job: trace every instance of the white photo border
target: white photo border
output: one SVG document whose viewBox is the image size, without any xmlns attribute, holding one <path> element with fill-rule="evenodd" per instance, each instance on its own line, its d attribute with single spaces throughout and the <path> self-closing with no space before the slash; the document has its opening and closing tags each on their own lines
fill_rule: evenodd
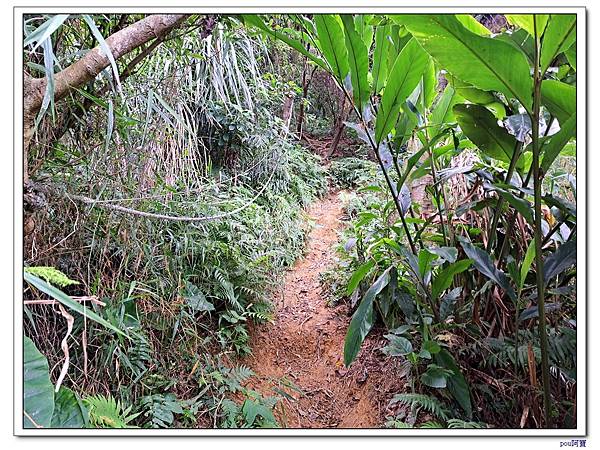
<svg viewBox="0 0 600 450">
<path fill-rule="evenodd" d="M 246 6 L 240 5 L 214 6 L 166 6 L 150 0 L 147 6 L 124 7 L 113 1 L 91 1 L 84 7 L 65 1 L 72 6 L 49 6 L 39 1 L 30 1 L 27 6 L 13 6 L 13 65 L 14 69 L 13 104 L 14 217 L 13 330 L 14 341 L 13 354 L 14 395 L 13 402 L 13 433 L 17 436 L 263 436 L 329 436 L 486 437 L 561 437 L 570 438 L 587 436 L 588 431 L 587 336 L 588 310 L 587 269 L 587 164 L 588 160 L 587 147 L 587 12 L 585 7 L 546 6 L 542 7 L 514 6 L 481 7 L 475 6 L 318 6 L 311 1 L 304 6 Z M 577 48 L 578 62 L 577 99 L 577 185 L 578 221 L 577 264 L 580 268 L 577 278 L 578 319 L 577 330 L 577 427 L 573 429 L 462 429 L 457 430 L 439 429 L 390 429 L 368 428 L 346 429 L 154 429 L 23 429 L 23 355 L 22 298 L 23 286 L 23 159 L 22 146 L 23 62 L 22 57 L 23 15 L 35 13 L 89 13 L 98 13 L 239 13 L 410 13 L 550 13 L 577 14 Z"/>
</svg>

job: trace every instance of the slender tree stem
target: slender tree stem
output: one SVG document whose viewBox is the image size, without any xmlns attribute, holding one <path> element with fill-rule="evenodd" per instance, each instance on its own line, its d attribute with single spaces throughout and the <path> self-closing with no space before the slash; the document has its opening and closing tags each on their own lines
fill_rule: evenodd
<svg viewBox="0 0 600 450">
<path fill-rule="evenodd" d="M 399 192 L 397 193 L 395 192 L 399 189 L 394 190 L 393 184 L 379 154 L 378 147 L 373 141 L 367 130 L 366 132 L 381 169 L 384 175 L 386 182 L 394 200 L 395 205 L 401 220 L 403 228 L 407 237 L 412 253 L 416 255 L 417 251 L 404 216 L 404 213 L 401 206 L 399 199 Z"/>
<path fill-rule="evenodd" d="M 352 98 L 343 84 L 332 75 L 333 79 L 344 94 L 346 98 L 352 106 L 359 119 L 363 125 L 371 147 L 377 159 L 379 165 L 383 173 L 390 192 L 393 198 L 396 209 L 400 217 L 411 251 L 414 255 L 418 254 L 407 224 L 398 197 L 400 195 L 396 195 L 392 182 L 379 154 L 379 146 L 374 141 L 368 130 L 368 127 L 360 111 L 355 104 Z M 332 74 L 331 69 L 329 74 Z"/>
<path fill-rule="evenodd" d="M 534 86 L 532 124 L 532 137 L 534 192 L 535 225 L 534 229 L 537 289 L 538 325 L 542 364 L 542 375 L 545 421 L 546 428 L 551 426 L 551 399 L 549 369 L 548 344 L 546 325 L 543 265 L 542 251 L 541 204 L 541 193 L 542 177 L 540 173 L 540 161 L 539 125 L 542 75 L 540 71 L 540 42 L 536 22 L 536 15 L 534 15 L 534 32 L 535 48 L 533 82 Z"/>
<path fill-rule="evenodd" d="M 495 208 L 492 222 L 489 233 L 489 237 L 487 247 L 487 251 L 490 252 L 493 246 L 496 234 L 496 229 L 500 215 L 501 210 L 505 199 L 501 196 L 497 196 L 499 197 Z M 517 140 L 505 179 L 505 184 L 509 184 L 512 177 L 521 153 L 520 148 L 520 144 Z"/>
<path fill-rule="evenodd" d="M 430 145 L 427 123 L 425 97 L 423 94 L 423 81 L 421 80 L 422 103 L 424 126 L 425 145 L 428 147 L 428 151 L 431 163 L 431 171 L 433 180 L 434 194 L 438 209 L 444 242 L 447 247 L 448 243 L 448 238 L 447 238 L 445 225 L 440 197 L 440 191 L 441 189 L 444 202 L 444 211 L 446 211 L 446 206 L 447 204 L 442 184 L 438 185 L 437 178 L 437 174 L 435 162 L 434 153 Z M 450 225 L 449 227 L 449 234 L 450 232 Z"/>
<path fill-rule="evenodd" d="M 379 165 L 384 175 L 389 190 L 392 195 L 396 209 L 400 217 L 411 251 L 415 255 L 417 255 L 417 251 L 404 216 L 398 197 L 395 193 L 392 181 L 387 171 L 379 154 L 379 146 L 374 141 L 368 130 L 368 127 L 360 111 L 354 103 L 346 89 L 340 84 L 339 85 L 365 128 L 365 133 L 368 139 L 372 149 L 377 159 Z"/>
<path fill-rule="evenodd" d="M 533 165 L 530 168 L 524 181 L 522 187 L 526 188 L 528 186 L 530 179 L 532 175 Z M 549 133 L 551 127 L 555 119 L 551 114 L 548 124 L 544 133 L 544 137 L 546 137 Z M 525 194 L 521 194 L 521 199 L 524 195 Z"/>
<path fill-rule="evenodd" d="M 423 243 L 421 239 L 412 239 L 408 226 L 406 223 L 402 210 L 397 208 L 402 222 L 403 228 L 410 243 L 411 240 L 415 241 L 415 240 L 419 241 L 421 248 L 424 248 Z M 393 153 L 392 158 L 393 164 L 399 180 L 402 180 L 403 175 L 398 163 L 397 153 Z M 398 207 L 399 203 L 395 200 L 400 194 L 402 186 L 396 184 L 396 193 L 392 188 L 391 193 L 394 198 L 396 206 Z M 386 141 L 391 154 L 393 148 L 389 140 Z M 410 247 L 415 255 L 417 254 L 414 244 Z M 377 114 L 377 109 L 371 100 L 371 106 Z M 379 161 L 378 147 L 374 149 Z M 412 208 L 409 207 L 409 212 L 414 219 Z M 416 234 L 418 231 L 416 224 L 413 223 Z M 381 164 L 382 171 L 386 174 L 385 168 Z M 372 142 L 370 135 L 368 139 Z"/>
<path fill-rule="evenodd" d="M 402 179 L 402 172 L 399 166 L 397 154 L 393 154 L 393 164 L 399 179 Z M 421 248 L 424 248 L 423 243 L 421 238 L 417 237 L 417 234 L 416 234 L 415 235 L 415 239 L 419 244 Z M 408 211 L 411 217 L 414 219 L 415 217 L 412 207 L 409 207 Z M 413 228 L 415 232 L 418 233 L 418 227 L 416 223 L 413 223 Z M 388 140 L 388 146 L 392 147 L 389 142 Z M 400 186 L 400 190 L 401 188 L 403 186 Z"/>
<path fill-rule="evenodd" d="M 518 359 L 519 337 L 519 306 L 521 294 L 521 290 L 519 289 L 517 297 L 515 301 L 515 317 L 514 315 L 515 323 L 515 338 L 514 336 L 515 344 L 515 378 L 518 377 Z"/>
</svg>

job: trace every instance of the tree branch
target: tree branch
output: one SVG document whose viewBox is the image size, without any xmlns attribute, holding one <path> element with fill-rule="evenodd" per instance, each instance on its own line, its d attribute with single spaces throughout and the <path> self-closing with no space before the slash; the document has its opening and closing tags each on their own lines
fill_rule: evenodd
<svg viewBox="0 0 600 450">
<path fill-rule="evenodd" d="M 115 33 L 106 39 L 106 43 L 110 49 L 114 58 L 118 59 L 151 40 L 155 38 L 159 39 L 186 19 L 187 15 L 151 15 Z M 104 69 L 111 64 L 108 58 L 98 45 L 75 63 L 54 75 L 55 90 L 54 95 L 55 102 L 62 99 L 74 88 L 81 86 L 92 80 Z M 24 93 L 26 100 L 24 104 L 24 115 L 29 116 L 35 116 L 40 109 L 46 87 L 47 79 L 26 77 Z"/>
<path fill-rule="evenodd" d="M 114 33 L 106 39 L 106 43 L 110 50 L 115 60 L 129 53 L 133 50 L 153 39 L 160 40 L 169 32 L 185 20 L 189 16 L 181 14 L 179 15 L 151 15 L 125 28 Z M 72 89 L 79 87 L 92 80 L 111 63 L 99 46 L 97 46 L 75 63 L 54 75 L 54 100 L 57 101 L 67 96 Z M 40 110 L 47 84 L 47 78 L 33 78 L 24 71 L 23 100 L 23 136 L 24 142 L 23 177 L 26 182 L 29 178 L 28 167 L 28 152 L 30 143 L 33 136 L 35 119 Z"/>
</svg>

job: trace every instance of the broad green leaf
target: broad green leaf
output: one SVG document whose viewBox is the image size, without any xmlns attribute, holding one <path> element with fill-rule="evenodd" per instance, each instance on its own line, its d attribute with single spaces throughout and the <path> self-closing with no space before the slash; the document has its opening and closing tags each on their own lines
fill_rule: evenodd
<svg viewBox="0 0 600 450">
<path fill-rule="evenodd" d="M 486 154 L 491 157 L 508 163 L 511 159 L 516 147 L 517 142 L 513 136 L 508 133 L 506 129 L 499 126 L 495 117 L 489 110 L 482 106 L 470 104 L 458 104 L 453 107 L 454 113 L 463 133 Z"/>
<path fill-rule="evenodd" d="M 397 295 L 396 301 L 398 305 L 406 317 L 410 319 L 414 315 L 415 311 L 415 300 L 412 295 L 405 291 L 399 291 Z"/>
<path fill-rule="evenodd" d="M 421 379 L 422 383 L 430 387 L 441 389 L 446 387 L 447 383 L 448 373 L 442 368 L 434 364 L 430 364 L 425 372 L 422 374 Z"/>
<path fill-rule="evenodd" d="M 577 42 L 575 41 L 570 47 L 570 48 L 565 51 L 565 55 L 571 67 L 576 70 L 577 55 L 576 50 L 577 52 Z"/>
<path fill-rule="evenodd" d="M 69 14 L 58 14 L 53 16 L 41 25 L 24 39 L 23 46 L 24 48 L 32 44 L 36 43 L 32 48 L 32 52 L 43 42 L 47 39 L 60 27 L 69 16 Z"/>
<path fill-rule="evenodd" d="M 436 134 L 440 132 L 443 125 L 454 121 L 455 119 L 454 114 L 452 109 L 455 104 L 464 102 L 464 99 L 459 95 L 456 92 L 452 86 L 447 85 L 444 91 L 437 102 L 431 113 L 429 125 L 432 127 L 432 133 Z"/>
<path fill-rule="evenodd" d="M 381 142 L 397 122 L 400 109 L 408 97 L 417 85 L 428 62 L 428 56 L 421 48 L 416 40 L 411 40 L 402 50 L 398 56 L 390 72 L 386 86 L 383 93 L 380 107 L 377 115 L 375 129 L 375 139 L 377 143 Z"/>
<path fill-rule="evenodd" d="M 389 46 L 388 51 L 388 68 L 390 70 L 398 55 L 404 47 L 412 38 L 411 34 L 404 27 L 397 24 L 392 24 L 391 26 L 392 32 L 391 30 L 390 38 L 392 45 Z"/>
<path fill-rule="evenodd" d="M 553 115 L 558 119 L 561 125 L 576 113 L 576 87 L 556 80 L 544 80 L 541 87 L 542 103 L 549 111 Z"/>
<path fill-rule="evenodd" d="M 345 293 L 349 296 L 355 291 L 360 283 L 364 278 L 370 271 L 375 264 L 374 260 L 371 259 L 366 262 L 357 268 L 353 274 L 350 279 Z"/>
<path fill-rule="evenodd" d="M 421 95 L 424 105 L 425 109 L 429 110 L 430 109 L 435 98 L 437 93 L 437 86 L 438 82 L 437 77 L 434 61 L 432 58 L 428 58 L 428 60 L 423 72 L 422 79 L 422 91 Z"/>
<path fill-rule="evenodd" d="M 310 36 L 316 36 L 317 34 L 316 27 L 314 23 L 309 18 L 304 15 L 298 14 L 293 14 L 288 16 L 292 21 L 301 26 L 302 29 L 304 30 L 302 36 L 303 38 L 310 39 Z"/>
<path fill-rule="evenodd" d="M 543 34 L 546 27 L 548 21 L 549 15 L 545 14 L 507 14 L 505 16 L 508 22 L 513 25 L 522 28 L 528 32 L 532 36 L 534 36 L 534 15 L 536 20 L 537 35 L 541 38 Z"/>
<path fill-rule="evenodd" d="M 390 333 L 397 335 L 402 335 L 407 333 L 412 327 L 411 325 L 405 324 L 393 329 L 389 330 Z"/>
<path fill-rule="evenodd" d="M 387 320 L 389 316 L 389 312 L 396 300 L 398 295 L 398 275 L 397 271 L 394 266 L 390 272 L 390 281 L 386 287 L 381 293 L 378 299 L 378 303 L 382 317 L 387 326 Z"/>
<path fill-rule="evenodd" d="M 198 287 L 191 283 L 187 282 L 185 292 L 183 296 L 186 304 L 194 313 L 201 312 L 212 311 L 216 310 L 213 304 L 207 300 L 205 295 Z"/>
<path fill-rule="evenodd" d="M 247 424 L 252 425 L 255 421 L 257 416 L 260 416 L 264 419 L 270 423 L 276 423 L 276 420 L 271 409 L 270 409 L 258 402 L 250 399 L 246 399 L 242 407 L 242 412 L 247 423 Z"/>
<path fill-rule="evenodd" d="M 455 275 L 466 270 L 471 266 L 472 262 L 470 259 L 466 259 L 455 262 L 449 265 L 440 271 L 432 283 L 432 298 L 437 299 L 441 293 L 447 289 L 451 285 Z"/>
<path fill-rule="evenodd" d="M 431 265 L 433 261 L 437 259 L 437 255 L 435 253 L 431 252 L 427 249 L 423 249 L 419 251 L 418 260 L 418 264 L 419 274 L 422 279 L 426 279 L 426 275 L 431 269 Z"/>
<path fill-rule="evenodd" d="M 528 274 L 535 256 L 536 251 L 535 246 L 535 240 L 531 240 L 529 245 L 524 256 L 523 261 L 521 265 L 520 271 L 519 290 L 523 288 L 527 275 Z"/>
<path fill-rule="evenodd" d="M 281 32 L 279 32 L 270 28 L 265 24 L 260 16 L 253 14 L 242 14 L 240 16 L 244 23 L 258 28 L 269 35 L 285 43 L 296 50 L 326 71 L 329 71 L 327 64 L 320 58 L 308 51 L 303 44 L 299 41 L 289 37 Z"/>
<path fill-rule="evenodd" d="M 334 76 L 343 84 L 349 70 L 347 52 L 344 43 L 344 34 L 341 24 L 334 15 L 319 14 L 314 16 L 315 24 L 319 40 L 320 49 L 330 66 Z"/>
<path fill-rule="evenodd" d="M 395 127 L 395 132 L 393 141 L 397 148 L 399 148 L 403 145 L 412 137 L 414 129 L 417 125 L 418 120 L 415 114 L 400 114 L 400 118 Z"/>
<path fill-rule="evenodd" d="M 567 144 L 572 137 L 576 135 L 577 124 L 576 113 L 574 113 L 566 122 L 562 123 L 560 131 L 545 141 L 541 148 L 542 160 L 540 167 L 545 174 L 549 169 L 562 150 Z"/>
<path fill-rule="evenodd" d="M 510 191 L 499 188 L 495 191 L 516 210 L 526 219 L 529 224 L 533 225 L 534 221 L 532 206 L 528 201 L 522 198 L 516 196 Z"/>
<path fill-rule="evenodd" d="M 524 53 L 530 66 L 533 66 L 534 62 L 534 55 L 535 51 L 534 40 L 526 30 L 519 28 L 519 29 L 512 31 L 502 33 L 496 36 L 494 39 L 505 42 L 515 47 L 519 51 Z"/>
<path fill-rule="evenodd" d="M 528 319 L 535 318 L 539 317 L 539 313 L 538 306 L 534 305 L 523 310 L 519 316 L 518 320 L 523 321 Z M 561 305 L 560 303 L 544 303 L 544 310 L 546 313 L 558 310 L 560 309 Z"/>
<path fill-rule="evenodd" d="M 452 76 L 453 75 L 447 74 L 448 81 L 448 85 L 452 87 L 459 96 L 462 97 L 472 103 L 483 105 L 485 105 L 493 102 L 497 100 L 491 92 L 481 90 Z"/>
<path fill-rule="evenodd" d="M 440 304 L 439 309 L 440 319 L 443 321 L 453 312 L 454 306 L 460 295 L 462 291 L 462 287 L 458 287 L 453 289 L 444 295 L 440 300 Z"/>
<path fill-rule="evenodd" d="M 377 27 L 375 35 L 375 46 L 373 56 L 372 74 L 373 84 L 373 89 L 375 93 L 379 93 L 384 87 L 386 83 L 388 72 L 388 50 L 391 44 L 390 38 L 391 26 L 389 25 Z"/>
<path fill-rule="evenodd" d="M 55 395 L 54 399 L 55 405 L 54 413 L 52 417 L 51 424 L 51 428 L 84 428 L 87 426 L 89 413 L 87 409 L 82 402 L 73 391 L 63 386 L 61 386 L 59 390 Z"/>
<path fill-rule="evenodd" d="M 386 346 L 381 349 L 384 353 L 390 356 L 403 356 L 413 352 L 413 347 L 410 341 L 404 337 L 393 334 L 384 335 L 389 342 Z"/>
<path fill-rule="evenodd" d="M 441 347 L 436 341 L 432 340 L 427 340 L 423 342 L 423 348 L 429 352 L 431 354 L 436 354 L 440 352 L 441 351 Z"/>
<path fill-rule="evenodd" d="M 355 28 L 358 34 L 362 39 L 369 52 L 373 41 L 374 33 L 373 27 L 370 23 L 371 19 L 373 18 L 373 14 L 358 14 L 354 16 L 354 20 Z"/>
<path fill-rule="evenodd" d="M 24 408 L 23 423 L 24 428 L 50 427 L 54 409 L 54 387 L 51 382 L 49 376 L 49 368 L 47 360 L 38 350 L 30 338 L 24 336 L 23 371 L 23 382 Z"/>
<path fill-rule="evenodd" d="M 447 379 L 448 389 L 452 395 L 465 412 L 470 419 L 472 416 L 472 409 L 469 388 L 466 380 L 452 355 L 445 349 L 441 349 L 441 351 L 434 356 L 436 363 L 440 366 L 453 371 L 453 375 Z"/>
<path fill-rule="evenodd" d="M 518 48 L 510 44 L 496 39 L 480 36 L 470 31 L 453 15 L 435 14 L 416 14 L 408 15 L 390 16 L 397 22 L 404 25 L 431 56 L 438 61 L 439 65 L 461 80 L 485 91 L 500 91 L 510 98 L 516 98 L 530 112 L 532 108 L 532 82 L 529 65 L 525 56 Z"/>
<path fill-rule="evenodd" d="M 547 285 L 552 278 L 566 270 L 577 262 L 577 243 L 575 238 L 562 245 L 553 253 L 545 258 L 543 266 L 544 281 Z"/>
<path fill-rule="evenodd" d="M 74 300 L 58 289 L 37 277 L 25 271 L 24 276 L 25 281 L 41 291 L 47 294 L 65 306 L 74 311 L 89 318 L 90 319 L 119 334 L 129 339 L 132 339 L 121 330 L 116 327 L 97 314 L 80 303 Z"/>
<path fill-rule="evenodd" d="M 344 347 L 344 363 L 347 367 L 354 361 L 366 336 L 372 327 L 374 322 L 373 311 L 373 302 L 376 296 L 386 287 L 390 280 L 389 270 L 392 268 L 388 268 L 373 284 L 367 291 L 360 304 L 353 316 L 346 335 Z"/>
<path fill-rule="evenodd" d="M 468 258 L 472 259 L 476 269 L 503 289 L 513 301 L 516 297 L 515 293 L 509 282 L 509 281 L 505 274 L 495 266 L 489 254 L 483 250 L 473 245 L 463 238 L 459 238 L 462 246 Z"/>
<path fill-rule="evenodd" d="M 455 14 L 457 20 L 462 23 L 463 26 L 469 30 L 481 36 L 490 36 L 491 31 L 475 19 L 472 15 L 468 14 Z"/>
<path fill-rule="evenodd" d="M 351 15 L 341 15 L 344 26 L 344 33 L 350 71 L 350 75 L 354 101 L 359 111 L 363 111 L 370 98 L 368 79 L 369 66 L 368 51 L 362 39 L 357 32 Z"/>
<path fill-rule="evenodd" d="M 553 14 L 550 17 L 546 31 L 543 38 L 540 60 L 541 72 L 545 73 L 557 54 L 561 53 L 569 49 L 576 39 L 576 15 L 572 14 Z"/>
<path fill-rule="evenodd" d="M 506 110 L 504 106 L 501 102 L 490 102 L 492 103 L 484 104 L 484 105 L 487 109 L 491 110 L 494 115 L 497 119 L 502 120 L 506 117 Z"/>
<path fill-rule="evenodd" d="M 506 267 L 507 272 L 510 278 L 515 284 L 518 288 L 520 285 L 520 275 L 519 270 L 515 261 L 511 256 L 507 262 Z"/>
<path fill-rule="evenodd" d="M 456 261 L 458 254 L 458 249 L 455 247 L 431 247 L 427 249 L 432 253 L 436 254 L 442 261 L 442 263 L 445 262 L 453 263 Z"/>
</svg>

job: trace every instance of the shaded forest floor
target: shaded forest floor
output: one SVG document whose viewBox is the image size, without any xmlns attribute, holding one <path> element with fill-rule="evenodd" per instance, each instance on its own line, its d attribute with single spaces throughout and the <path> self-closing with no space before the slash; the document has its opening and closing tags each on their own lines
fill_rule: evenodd
<svg viewBox="0 0 600 450">
<path fill-rule="evenodd" d="M 332 193 L 313 204 L 308 212 L 314 222 L 305 253 L 286 274 L 282 291 L 272 300 L 276 309 L 274 323 L 253 327 L 251 344 L 254 352 L 245 362 L 256 374 L 250 386 L 265 396 L 277 395 L 277 390 L 283 390 L 287 393 L 276 410 L 283 428 L 365 428 L 380 427 L 384 424 L 389 401 L 393 394 L 404 391 L 405 373 L 397 358 L 386 357 L 379 349 L 385 344 L 381 330 L 375 329 L 366 340 L 357 360 L 349 369 L 343 365 L 343 348 L 345 335 L 351 318 L 348 305 L 328 306 L 321 290 L 320 274 L 335 265 L 335 244 L 338 240 L 338 232 L 343 226 L 341 219 L 343 212 L 339 193 Z M 303 392 L 285 386 L 289 380 Z"/>
</svg>

